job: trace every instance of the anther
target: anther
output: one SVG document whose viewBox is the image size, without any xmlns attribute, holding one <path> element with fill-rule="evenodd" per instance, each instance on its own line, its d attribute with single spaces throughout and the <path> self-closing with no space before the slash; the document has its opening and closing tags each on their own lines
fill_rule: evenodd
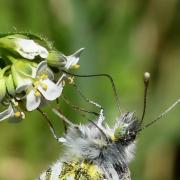
<svg viewBox="0 0 180 180">
<path fill-rule="evenodd" d="M 81 66 L 78 64 L 74 64 L 76 65 L 72 65 L 71 68 L 72 69 L 77 69 Z"/>
<path fill-rule="evenodd" d="M 45 89 L 45 92 L 48 88 L 47 84 L 43 83 L 41 85 L 44 91 Z"/>
<path fill-rule="evenodd" d="M 14 106 L 17 107 L 18 106 L 18 102 L 17 102 L 13 99 L 11 100 Z"/>
<path fill-rule="evenodd" d="M 34 84 L 35 88 L 37 88 L 39 86 L 40 82 L 38 81 L 37 80 Z"/>
<path fill-rule="evenodd" d="M 48 75 L 44 74 L 43 73 L 40 77 L 41 80 L 47 79 L 48 77 Z"/>
<path fill-rule="evenodd" d="M 69 84 L 73 84 L 74 82 L 74 76 L 70 76 L 72 77 L 68 77 L 69 83 Z"/>
<path fill-rule="evenodd" d="M 34 93 L 36 97 L 37 96 L 38 97 L 42 95 L 40 93 L 37 89 Z"/>
<path fill-rule="evenodd" d="M 14 116 L 17 118 L 21 116 L 21 112 L 18 111 L 14 113 Z"/>
</svg>

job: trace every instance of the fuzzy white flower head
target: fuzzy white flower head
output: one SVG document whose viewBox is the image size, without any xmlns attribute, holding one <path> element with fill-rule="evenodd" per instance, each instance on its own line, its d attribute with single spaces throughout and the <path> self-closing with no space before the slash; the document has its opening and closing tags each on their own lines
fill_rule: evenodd
<svg viewBox="0 0 180 180">
<path fill-rule="evenodd" d="M 48 53 L 47 49 L 41 46 L 32 40 L 20 38 L 18 38 L 15 40 L 16 46 L 16 51 L 23 57 L 27 59 L 31 59 L 29 60 L 35 59 L 36 56 L 39 56 L 44 59 L 47 58 L 48 54 Z"/>
</svg>

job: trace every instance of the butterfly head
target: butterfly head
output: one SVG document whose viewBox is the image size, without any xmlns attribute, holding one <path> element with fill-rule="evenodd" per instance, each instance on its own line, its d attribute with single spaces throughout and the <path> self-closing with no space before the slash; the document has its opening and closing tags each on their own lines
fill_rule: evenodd
<svg viewBox="0 0 180 180">
<path fill-rule="evenodd" d="M 113 142 L 114 141 L 118 141 L 131 142 L 135 140 L 138 130 L 140 126 L 140 125 L 136 117 L 135 117 L 133 112 L 129 112 L 122 114 L 117 120 L 117 121 L 114 127 L 114 133 L 112 137 Z"/>
</svg>

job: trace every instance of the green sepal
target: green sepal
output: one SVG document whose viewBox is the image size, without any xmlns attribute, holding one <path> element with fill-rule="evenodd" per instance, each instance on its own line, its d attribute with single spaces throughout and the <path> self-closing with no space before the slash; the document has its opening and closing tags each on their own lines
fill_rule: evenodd
<svg viewBox="0 0 180 180">
<path fill-rule="evenodd" d="M 16 71 L 25 76 L 33 78 L 35 77 L 38 64 L 34 62 L 29 61 L 24 59 L 19 59 L 14 63 L 13 64 L 13 65 L 16 70 Z"/>
<path fill-rule="evenodd" d="M 58 67 L 56 68 L 64 67 L 66 62 L 67 61 L 65 56 L 61 53 L 55 50 L 51 50 L 53 51 L 49 51 L 49 56 L 48 54 L 47 61 L 48 65 L 52 66 L 53 67 Z"/>
<path fill-rule="evenodd" d="M 6 87 L 5 80 L 6 79 L 2 78 L 0 80 L 0 103 L 2 101 L 6 94 Z"/>
<path fill-rule="evenodd" d="M 19 93 L 24 90 L 25 90 L 26 87 L 31 85 L 33 82 L 33 80 L 31 76 L 27 76 L 25 75 L 26 73 L 24 74 L 22 73 L 23 71 L 17 69 L 15 65 L 14 64 L 11 66 L 11 70 L 14 83 L 15 87 L 17 93 Z"/>
<path fill-rule="evenodd" d="M 5 76 L 5 80 L 7 91 L 10 95 L 14 96 L 16 92 L 15 93 L 15 88 L 13 79 L 12 74 L 9 74 L 6 78 Z"/>
<path fill-rule="evenodd" d="M 17 37 L 15 39 L 15 36 L 11 36 L 12 35 L 8 36 L 2 37 L 0 39 L 0 51 L 3 56 L 6 56 L 6 54 L 9 55 L 13 53 L 13 54 L 18 55 L 17 51 L 15 50 L 16 48 L 16 43 L 15 41 Z"/>
</svg>

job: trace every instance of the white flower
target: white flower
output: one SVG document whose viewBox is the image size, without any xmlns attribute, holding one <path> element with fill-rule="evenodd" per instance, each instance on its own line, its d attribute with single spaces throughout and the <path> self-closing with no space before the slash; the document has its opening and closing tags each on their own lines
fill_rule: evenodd
<svg viewBox="0 0 180 180">
<path fill-rule="evenodd" d="M 41 46 L 32 40 L 20 38 L 16 38 L 15 42 L 16 44 L 16 51 L 23 57 L 27 59 L 31 59 L 29 60 L 35 59 L 36 56 L 39 56 L 44 59 L 47 58 L 48 54 L 48 53 L 47 49 Z"/>
<path fill-rule="evenodd" d="M 46 62 L 44 61 L 38 65 L 36 76 L 35 79 L 36 79 L 34 83 L 32 85 L 28 87 L 27 91 L 26 100 L 26 109 L 29 111 L 31 111 L 39 107 L 39 106 L 41 102 L 42 98 L 44 98 L 49 101 L 52 101 L 58 98 L 61 94 L 63 89 L 63 85 L 61 81 L 64 76 L 64 74 L 56 84 L 52 81 L 54 78 L 53 74 L 49 68 L 47 66 Z"/>
<path fill-rule="evenodd" d="M 23 111 L 22 112 L 18 105 L 18 101 L 17 103 L 14 99 L 11 99 L 10 102 L 6 103 L 9 105 L 7 109 L 1 112 L 0 113 L 0 121 L 2 121 L 9 118 L 13 117 L 20 118 L 24 119 L 25 117 L 25 115 Z"/>
<path fill-rule="evenodd" d="M 46 60 L 47 60 L 47 63 L 51 66 L 56 68 L 68 70 L 69 69 L 75 68 L 75 69 L 79 67 L 79 65 L 77 64 L 79 60 L 80 56 L 84 49 L 85 48 L 82 48 L 80 49 L 71 55 L 70 56 L 66 56 L 60 52 L 59 52 L 55 50 L 49 51 L 49 54 Z"/>
<path fill-rule="evenodd" d="M 14 114 L 14 113 L 13 109 L 11 105 L 9 105 L 9 107 L 7 109 L 0 113 L 0 121 L 2 121 L 8 118 L 13 116 Z"/>
<path fill-rule="evenodd" d="M 71 68 L 77 68 L 80 66 L 77 64 L 78 62 L 81 54 L 84 50 L 84 48 L 82 48 L 80 49 L 73 54 L 69 56 L 64 56 L 65 60 L 66 58 L 65 69 L 67 70 Z"/>
</svg>

